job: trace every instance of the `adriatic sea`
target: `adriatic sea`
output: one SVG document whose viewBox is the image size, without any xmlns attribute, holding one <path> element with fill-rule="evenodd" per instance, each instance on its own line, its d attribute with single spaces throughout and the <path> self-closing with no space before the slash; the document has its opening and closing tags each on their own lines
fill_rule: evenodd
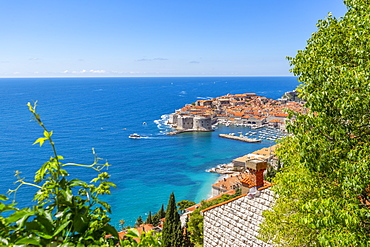
<svg viewBox="0 0 370 247">
<path fill-rule="evenodd" d="M 47 128 L 53 131 L 53 138 L 59 155 L 64 156 L 64 161 L 90 165 L 93 161 L 92 147 L 103 160 L 112 164 L 108 171 L 117 188 L 112 190 L 112 195 L 102 197 L 112 205 L 112 224 L 118 228 L 119 220 L 124 219 L 127 225 L 133 225 L 139 215 L 145 219 L 148 212 L 157 212 L 163 203 L 166 207 L 170 193 L 174 191 L 177 201 L 189 200 L 198 202 L 209 197 L 211 186 L 217 179 L 218 175 L 204 171 L 219 164 L 230 162 L 232 159 L 274 144 L 271 140 L 255 144 L 220 138 L 217 134 L 242 131 L 248 132 L 248 128 L 222 127 L 213 132 L 205 133 L 185 133 L 174 136 L 165 135 L 169 130 L 166 121 L 169 114 L 189 103 L 202 99 L 212 98 L 224 95 L 250 92 L 277 100 L 284 92 L 294 90 L 298 84 L 296 77 L 170 77 L 135 78 L 0 78 L 0 194 L 5 194 L 8 190 L 16 187 L 14 173 L 17 170 L 22 172 L 21 177 L 32 183 L 34 174 L 52 155 L 50 145 L 32 145 L 35 140 L 43 135 L 42 129 L 33 120 L 26 104 L 38 100 L 37 109 Z M 19 207 L 31 206 L 35 189 L 24 185 L 17 193 L 15 199 Z M 71 167 L 69 171 L 71 177 L 89 181 L 98 174 L 93 169 Z M 131 133 L 137 133 L 145 138 L 139 139 L 128 139 Z"/>
</svg>

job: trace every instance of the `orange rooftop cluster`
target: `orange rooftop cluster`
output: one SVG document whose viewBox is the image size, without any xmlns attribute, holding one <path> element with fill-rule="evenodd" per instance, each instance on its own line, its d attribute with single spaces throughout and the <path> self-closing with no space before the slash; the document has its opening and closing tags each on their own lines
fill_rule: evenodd
<svg viewBox="0 0 370 247">
<path fill-rule="evenodd" d="M 281 128 L 285 123 L 285 121 L 288 116 L 287 111 L 290 110 L 297 112 L 304 112 L 303 102 L 288 101 L 285 99 L 276 100 L 256 95 L 255 93 L 245 93 L 243 94 L 227 95 L 206 100 L 199 100 L 192 104 L 188 104 L 174 113 L 170 115 L 168 123 L 178 130 L 193 131 L 211 131 L 213 127 L 218 124 L 232 125 L 241 125 L 255 127 L 269 126 Z"/>
</svg>

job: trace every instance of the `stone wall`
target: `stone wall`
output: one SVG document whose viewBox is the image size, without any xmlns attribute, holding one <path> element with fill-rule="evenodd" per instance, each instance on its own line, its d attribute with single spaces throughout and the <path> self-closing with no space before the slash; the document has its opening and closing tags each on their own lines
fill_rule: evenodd
<svg viewBox="0 0 370 247">
<path fill-rule="evenodd" d="M 274 200 L 273 192 L 268 188 L 261 191 L 259 196 L 251 197 L 247 195 L 243 195 L 226 203 L 222 203 L 203 211 L 204 221 L 204 247 L 235 247 L 264 246 L 262 247 L 273 246 L 263 242 L 257 238 L 258 234 L 259 226 L 263 218 L 261 213 L 265 210 L 270 209 Z"/>
<path fill-rule="evenodd" d="M 178 116 L 177 129 L 181 130 L 192 129 L 193 127 L 193 117 L 191 116 Z"/>
<path fill-rule="evenodd" d="M 193 129 L 196 130 L 202 131 L 207 130 L 212 130 L 212 119 L 209 117 L 202 117 L 196 116 L 198 117 L 194 117 L 194 120 Z"/>
</svg>

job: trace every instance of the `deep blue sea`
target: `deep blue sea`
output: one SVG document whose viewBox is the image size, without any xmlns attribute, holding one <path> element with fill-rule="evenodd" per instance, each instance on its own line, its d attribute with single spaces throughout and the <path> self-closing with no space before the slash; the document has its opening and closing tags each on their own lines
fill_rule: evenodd
<svg viewBox="0 0 370 247">
<path fill-rule="evenodd" d="M 157 212 L 163 203 L 166 207 L 170 192 L 175 192 L 176 200 L 189 200 L 198 202 L 208 197 L 213 183 L 217 180 L 218 175 L 204 171 L 221 163 L 228 163 L 234 158 L 274 144 L 270 141 L 254 144 L 219 138 L 217 134 L 249 130 L 245 128 L 222 127 L 211 133 L 185 133 L 175 136 L 164 135 L 170 128 L 165 125 L 167 116 L 176 110 L 199 99 L 213 98 L 227 94 L 245 93 L 249 92 L 275 99 L 281 97 L 284 92 L 295 89 L 298 83 L 295 77 L 176 77 L 172 78 L 34 78 L 0 79 L 0 175 L 0 194 L 5 194 L 9 188 L 15 188 L 14 170 L 22 171 L 22 177 L 31 183 L 35 171 L 53 154 L 49 145 L 40 146 L 31 144 L 44 133 L 35 121 L 31 121 L 31 115 L 26 106 L 27 102 L 38 101 L 38 111 L 47 128 L 54 131 L 53 138 L 56 145 L 58 154 L 64 156 L 66 162 L 89 164 L 93 163 L 92 147 L 98 155 L 112 165 L 108 171 L 111 175 L 111 181 L 117 184 L 117 188 L 112 190 L 112 195 L 103 198 L 112 205 L 112 224 L 118 227 L 119 219 L 124 219 L 127 225 L 133 225 L 139 214 L 145 219 L 148 211 Z M 15 195 L 19 207 L 30 206 L 35 189 L 25 186 Z M 83 168 L 70 168 L 71 177 L 77 177 L 88 182 L 97 175 L 93 169 Z M 131 133 L 137 133 L 147 138 L 137 140 L 127 138 Z"/>
</svg>

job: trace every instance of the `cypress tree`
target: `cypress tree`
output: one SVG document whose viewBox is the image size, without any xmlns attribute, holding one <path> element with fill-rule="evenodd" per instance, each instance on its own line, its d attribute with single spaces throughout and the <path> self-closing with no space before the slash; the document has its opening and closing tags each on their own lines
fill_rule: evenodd
<svg viewBox="0 0 370 247">
<path fill-rule="evenodd" d="M 176 207 L 176 205 L 174 193 L 171 193 L 166 212 L 164 225 L 162 233 L 162 245 L 166 247 L 176 247 L 183 246 L 184 239 L 181 226 L 180 217 Z"/>
<path fill-rule="evenodd" d="M 161 219 L 165 217 L 164 205 L 162 204 L 161 208 L 157 213 L 152 216 L 152 221 L 154 226 L 155 224 L 155 226 L 159 224 L 160 220 Z"/>
<path fill-rule="evenodd" d="M 162 203 L 161 209 L 158 211 L 159 219 L 161 219 L 165 217 L 166 213 L 164 209 L 164 205 Z"/>
<path fill-rule="evenodd" d="M 150 210 L 147 218 L 145 222 L 145 224 L 153 224 L 153 220 L 152 217 L 151 212 Z"/>
</svg>

